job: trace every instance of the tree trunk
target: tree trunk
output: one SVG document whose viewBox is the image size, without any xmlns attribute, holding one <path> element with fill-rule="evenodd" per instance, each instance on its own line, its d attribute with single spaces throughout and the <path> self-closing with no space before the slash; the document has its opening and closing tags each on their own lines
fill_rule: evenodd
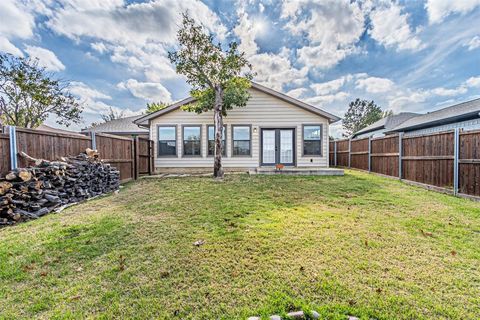
<svg viewBox="0 0 480 320">
<path fill-rule="evenodd" d="M 219 84 L 215 88 L 215 97 L 214 114 L 215 136 L 214 166 L 214 177 L 217 179 L 223 179 L 224 175 L 222 164 L 222 154 L 223 150 L 222 146 L 223 134 L 223 117 L 222 113 L 223 103 L 223 89 Z"/>
</svg>

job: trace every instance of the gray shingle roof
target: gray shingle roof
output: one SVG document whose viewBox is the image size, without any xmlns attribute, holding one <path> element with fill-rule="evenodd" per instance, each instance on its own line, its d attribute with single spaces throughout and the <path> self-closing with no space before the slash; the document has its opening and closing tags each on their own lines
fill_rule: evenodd
<svg viewBox="0 0 480 320">
<path fill-rule="evenodd" d="M 85 137 L 85 135 L 78 132 L 72 131 L 56 128 L 43 124 L 42 124 L 35 129 L 39 130 L 46 131 L 53 133 L 65 134 L 83 136 L 81 137 Z"/>
<path fill-rule="evenodd" d="M 136 115 L 138 116 L 133 116 L 109 121 L 105 123 L 102 123 L 90 128 L 82 129 L 82 132 L 96 132 L 100 133 L 135 134 L 148 134 L 149 130 L 140 127 L 133 122 L 134 121 L 145 115 Z"/>
<path fill-rule="evenodd" d="M 476 99 L 470 101 L 464 102 L 435 111 L 412 118 L 404 122 L 391 130 L 391 132 L 406 131 L 450 123 L 470 118 L 479 117 L 480 107 L 480 99 Z"/>
<path fill-rule="evenodd" d="M 406 112 L 395 115 L 388 116 L 379 120 L 368 126 L 356 132 L 353 136 L 378 130 L 383 129 L 387 131 L 392 129 L 404 122 L 414 117 L 421 116 L 416 113 L 410 113 Z"/>
</svg>

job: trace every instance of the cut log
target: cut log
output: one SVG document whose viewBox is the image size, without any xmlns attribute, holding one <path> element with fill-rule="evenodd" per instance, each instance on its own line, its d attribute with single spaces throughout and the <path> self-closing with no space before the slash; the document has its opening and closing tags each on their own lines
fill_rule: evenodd
<svg viewBox="0 0 480 320">
<path fill-rule="evenodd" d="M 8 173 L 4 179 L 0 179 L 0 225 L 4 226 L 31 219 L 35 219 L 61 207 L 82 201 L 92 197 L 118 190 L 119 186 L 120 173 L 116 168 L 104 163 L 98 159 L 98 152 L 90 149 L 83 153 L 73 157 L 64 157 L 59 161 L 49 161 L 41 159 L 36 159 L 23 152 L 18 154 L 36 165 L 25 168 L 14 170 Z"/>
</svg>

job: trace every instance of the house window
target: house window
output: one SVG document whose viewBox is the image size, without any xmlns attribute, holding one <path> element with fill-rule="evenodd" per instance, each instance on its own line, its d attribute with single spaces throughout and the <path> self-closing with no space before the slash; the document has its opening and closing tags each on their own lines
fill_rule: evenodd
<svg viewBox="0 0 480 320">
<path fill-rule="evenodd" d="M 232 152 L 233 156 L 251 156 L 251 126 L 232 126 L 232 133 L 233 147 Z"/>
<path fill-rule="evenodd" d="M 209 156 L 213 156 L 215 151 L 215 129 L 214 125 L 209 125 L 208 128 L 208 154 Z M 226 157 L 226 126 L 223 127 L 222 136 L 222 155 Z"/>
<path fill-rule="evenodd" d="M 322 125 L 304 125 L 303 130 L 303 155 L 308 156 L 321 156 L 322 152 L 321 151 L 322 142 L 321 144 L 322 132 Z"/>
<path fill-rule="evenodd" d="M 176 143 L 176 126 L 158 126 L 158 156 L 174 156 L 177 154 Z"/>
<path fill-rule="evenodd" d="M 201 156 L 201 126 L 183 126 L 183 156 Z"/>
</svg>

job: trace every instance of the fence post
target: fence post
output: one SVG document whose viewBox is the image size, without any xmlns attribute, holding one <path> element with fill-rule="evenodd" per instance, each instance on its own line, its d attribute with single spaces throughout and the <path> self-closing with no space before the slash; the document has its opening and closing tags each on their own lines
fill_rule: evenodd
<svg viewBox="0 0 480 320">
<path fill-rule="evenodd" d="M 337 164 L 337 141 L 334 141 L 334 165 L 336 168 Z"/>
<path fill-rule="evenodd" d="M 455 128 L 454 133 L 454 185 L 453 187 L 454 195 L 458 195 L 459 183 L 459 133 L 459 128 Z"/>
<path fill-rule="evenodd" d="M 149 175 L 152 175 L 154 171 L 154 148 L 153 144 L 154 142 L 150 140 L 148 140 L 149 146 Z"/>
<path fill-rule="evenodd" d="M 368 171 L 371 172 L 371 136 L 369 136 L 368 147 Z"/>
<path fill-rule="evenodd" d="M 11 170 L 15 170 L 18 166 L 17 161 L 17 146 L 16 131 L 16 127 L 14 126 L 9 126 L 8 128 L 9 132 L 9 136 L 10 156 Z"/>
<path fill-rule="evenodd" d="M 398 168 L 399 174 L 399 178 L 401 181 L 403 173 L 402 170 L 402 161 L 403 147 L 402 140 L 403 134 L 401 131 L 399 134 L 399 147 L 398 145 L 399 151 Z"/>
<path fill-rule="evenodd" d="M 89 132 L 91 133 L 91 142 L 92 148 L 93 150 L 97 150 L 96 141 L 96 136 L 94 131 Z"/>
<path fill-rule="evenodd" d="M 348 168 L 352 167 L 351 166 L 351 141 L 352 141 L 350 137 L 349 142 L 348 158 Z"/>
<path fill-rule="evenodd" d="M 139 144 L 139 138 L 140 137 L 136 136 L 134 138 L 134 178 L 136 181 L 139 177 L 140 155 L 139 152 L 140 151 Z"/>
</svg>

